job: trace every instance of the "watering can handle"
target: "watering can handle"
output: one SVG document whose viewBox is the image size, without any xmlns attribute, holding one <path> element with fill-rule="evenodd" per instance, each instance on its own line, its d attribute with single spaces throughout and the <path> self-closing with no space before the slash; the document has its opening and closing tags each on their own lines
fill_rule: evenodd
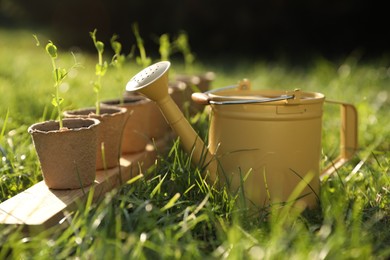
<svg viewBox="0 0 390 260">
<path fill-rule="evenodd" d="M 332 174 L 339 168 L 353 157 L 358 148 L 358 116 L 357 111 L 354 105 L 337 101 L 326 100 L 327 103 L 340 105 L 340 114 L 341 118 L 340 133 L 340 153 L 337 159 L 324 169 L 320 177 L 321 179 Z"/>
</svg>

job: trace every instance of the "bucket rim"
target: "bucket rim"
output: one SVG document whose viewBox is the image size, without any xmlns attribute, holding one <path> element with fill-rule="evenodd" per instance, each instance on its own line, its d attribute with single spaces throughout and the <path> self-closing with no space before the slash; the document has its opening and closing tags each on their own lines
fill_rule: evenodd
<svg viewBox="0 0 390 260">
<path fill-rule="evenodd" d="M 208 93 L 209 97 L 214 101 L 224 101 L 228 100 L 230 101 L 234 101 L 264 98 L 273 98 L 282 97 L 288 95 L 294 95 L 297 91 L 280 90 L 268 89 L 248 90 L 228 88 L 222 88 L 213 90 Z M 324 101 L 325 95 L 319 92 L 303 91 L 299 90 L 299 97 L 289 100 L 288 99 L 268 102 L 264 103 L 255 103 L 250 105 L 262 105 L 301 104 L 320 103 Z"/>
</svg>

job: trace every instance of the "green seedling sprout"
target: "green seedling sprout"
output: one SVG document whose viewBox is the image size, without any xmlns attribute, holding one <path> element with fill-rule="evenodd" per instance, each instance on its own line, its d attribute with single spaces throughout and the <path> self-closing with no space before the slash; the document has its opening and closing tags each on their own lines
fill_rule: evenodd
<svg viewBox="0 0 390 260">
<path fill-rule="evenodd" d="M 96 29 L 92 32 L 90 32 L 90 36 L 92 39 L 96 49 L 98 53 L 98 62 L 95 67 L 95 73 L 97 77 L 97 78 L 93 83 L 93 89 L 96 95 L 96 101 L 95 105 L 96 109 L 96 114 L 100 116 L 100 92 L 102 87 L 101 80 L 102 78 L 105 74 L 108 68 L 108 63 L 105 61 L 103 61 L 104 43 L 96 39 L 96 35 L 97 29 Z"/>
<path fill-rule="evenodd" d="M 177 50 L 183 54 L 183 56 L 185 64 L 185 70 L 188 72 L 192 70 L 192 66 L 194 62 L 195 58 L 196 57 L 192 54 L 187 33 L 181 31 L 174 42 L 174 45 Z"/>
<path fill-rule="evenodd" d="M 117 68 L 122 68 L 123 64 L 128 60 L 132 59 L 134 56 L 136 46 L 134 45 L 131 46 L 131 49 L 128 55 L 127 56 L 122 53 L 122 45 L 118 40 L 119 37 L 115 34 L 111 37 L 110 42 L 111 46 L 113 51 L 114 51 L 114 55 L 111 61 L 111 65 Z"/>
<path fill-rule="evenodd" d="M 168 61 L 171 53 L 171 45 L 170 41 L 169 36 L 168 34 L 162 34 L 159 38 L 159 51 L 161 59 L 161 61 Z"/>
<path fill-rule="evenodd" d="M 133 23 L 132 25 L 132 29 L 135 37 L 136 39 L 137 46 L 139 50 L 140 56 L 136 57 L 136 61 L 138 65 L 140 65 L 144 68 L 148 67 L 151 63 L 152 61 L 150 57 L 147 57 L 145 48 L 144 46 L 142 37 L 140 35 L 138 25 L 137 23 Z"/>
<path fill-rule="evenodd" d="M 113 51 L 114 51 L 114 54 L 111 61 L 111 65 L 118 70 L 122 70 L 124 64 L 127 58 L 122 52 L 122 45 L 118 40 L 119 37 L 115 34 L 111 37 L 110 42 L 111 46 Z M 124 100 L 122 95 L 119 96 L 121 97 L 120 100 L 121 104 L 123 104 Z M 122 77 L 118 75 L 117 79 L 120 84 Z M 129 57 L 131 55 L 130 53 Z M 120 75 L 122 75 L 121 72 Z"/>
<path fill-rule="evenodd" d="M 118 40 L 119 37 L 115 34 L 111 37 L 110 42 L 111 46 L 114 52 L 114 55 L 110 64 L 119 69 L 121 69 L 126 60 L 126 56 L 120 52 L 122 52 L 122 45 Z"/>
<path fill-rule="evenodd" d="M 50 41 L 46 44 L 45 49 L 46 53 L 50 56 L 51 61 L 53 70 L 53 75 L 54 81 L 55 93 L 53 96 L 51 103 L 57 110 L 58 115 L 59 127 L 61 129 L 63 129 L 63 111 L 62 104 L 64 100 L 59 94 L 59 90 L 60 86 L 68 74 L 67 70 L 58 66 L 57 65 L 56 61 L 58 57 L 58 50 L 56 46 L 53 42 L 49 40 Z M 74 65 L 68 70 L 70 70 L 77 66 L 78 64 L 75 57 L 73 53 L 72 54 L 74 58 Z M 33 35 L 36 41 L 36 45 L 40 47 L 40 43 L 36 35 Z"/>
</svg>

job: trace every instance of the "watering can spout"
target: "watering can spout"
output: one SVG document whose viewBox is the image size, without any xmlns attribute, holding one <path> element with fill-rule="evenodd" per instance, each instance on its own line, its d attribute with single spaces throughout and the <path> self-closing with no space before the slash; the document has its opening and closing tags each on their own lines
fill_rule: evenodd
<svg viewBox="0 0 390 260">
<path fill-rule="evenodd" d="M 169 94 L 168 89 L 168 74 L 170 66 L 170 62 L 166 61 L 161 61 L 150 66 L 144 69 L 130 79 L 126 86 L 126 91 L 131 92 L 137 92 L 156 102 L 169 125 L 180 138 L 181 144 L 187 153 L 192 155 L 193 163 L 197 165 L 207 165 L 207 170 L 212 174 L 216 173 L 217 165 L 211 153 L 209 152 L 204 143 L 190 124 L 185 118 L 183 114 Z"/>
</svg>

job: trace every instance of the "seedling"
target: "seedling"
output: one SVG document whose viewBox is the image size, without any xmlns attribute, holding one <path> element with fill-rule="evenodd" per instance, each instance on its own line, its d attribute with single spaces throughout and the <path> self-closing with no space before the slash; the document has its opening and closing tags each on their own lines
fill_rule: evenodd
<svg viewBox="0 0 390 260">
<path fill-rule="evenodd" d="M 57 109 L 59 125 L 59 129 L 63 129 L 63 111 L 62 104 L 64 100 L 59 93 L 59 89 L 62 83 L 67 76 L 69 71 L 75 67 L 79 65 L 77 62 L 75 57 L 73 53 L 72 54 L 74 58 L 74 65 L 68 70 L 62 68 L 57 65 L 56 61 L 58 57 L 58 50 L 56 46 L 53 42 L 49 40 L 45 47 L 46 53 L 50 56 L 53 70 L 54 85 L 55 89 L 55 93 L 53 96 L 51 103 Z M 36 45 L 40 47 L 40 43 L 37 36 L 33 35 L 36 40 Z"/>
<path fill-rule="evenodd" d="M 98 53 L 98 62 L 95 67 L 95 73 L 97 77 L 97 78 L 93 83 L 93 89 L 96 95 L 96 103 L 95 101 L 96 113 L 98 115 L 100 115 L 100 94 L 102 86 L 101 81 L 102 77 L 104 76 L 106 72 L 108 67 L 108 63 L 105 61 L 103 61 L 104 45 L 104 43 L 96 39 L 96 34 L 97 30 L 96 28 L 93 32 L 89 32 L 92 39 L 96 49 Z"/>
<path fill-rule="evenodd" d="M 151 63 L 152 61 L 150 57 L 147 57 L 145 48 L 143 42 L 143 40 L 139 33 L 139 30 L 137 22 L 132 25 L 132 29 L 136 39 L 137 46 L 139 50 L 140 56 L 136 57 L 136 61 L 138 65 L 140 65 L 144 68 L 148 67 Z"/>
<path fill-rule="evenodd" d="M 126 56 L 120 52 L 122 52 L 122 45 L 118 40 L 118 36 L 115 34 L 111 37 L 110 42 L 111 46 L 114 52 L 114 55 L 111 62 L 111 65 L 119 69 L 121 69 L 126 60 Z"/>
<path fill-rule="evenodd" d="M 182 53 L 184 59 L 185 65 L 185 70 L 188 72 L 192 70 L 192 66 L 195 60 L 195 56 L 192 54 L 187 33 L 183 32 L 180 32 L 176 39 L 175 38 L 174 45 L 175 49 Z"/>
<path fill-rule="evenodd" d="M 121 71 L 124 63 L 125 63 L 126 59 L 126 57 L 122 52 L 122 45 L 118 40 L 118 36 L 115 34 L 111 37 L 110 42 L 111 46 L 113 51 L 114 51 L 114 55 L 112 58 L 110 65 L 117 69 L 117 70 Z M 116 78 L 119 84 L 121 84 L 122 77 L 120 72 L 120 75 Z M 121 95 L 120 102 L 122 105 L 123 103 L 123 98 Z"/>
<path fill-rule="evenodd" d="M 170 41 L 169 36 L 168 34 L 162 34 L 159 39 L 159 51 L 161 59 L 161 61 L 168 61 L 170 57 L 171 51 L 171 45 Z"/>
</svg>

